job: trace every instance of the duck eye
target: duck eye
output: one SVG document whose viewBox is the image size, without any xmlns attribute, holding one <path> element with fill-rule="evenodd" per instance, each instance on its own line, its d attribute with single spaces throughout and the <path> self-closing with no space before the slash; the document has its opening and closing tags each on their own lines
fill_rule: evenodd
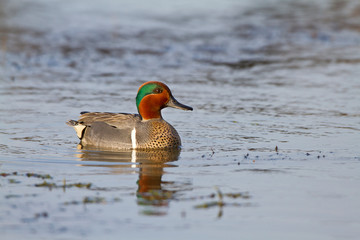
<svg viewBox="0 0 360 240">
<path fill-rule="evenodd" d="M 156 88 L 152 91 L 157 94 L 162 93 L 163 90 L 159 88 Z"/>
</svg>

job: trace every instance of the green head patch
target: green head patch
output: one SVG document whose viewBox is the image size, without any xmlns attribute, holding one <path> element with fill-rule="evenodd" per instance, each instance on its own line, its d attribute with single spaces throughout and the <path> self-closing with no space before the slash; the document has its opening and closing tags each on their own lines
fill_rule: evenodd
<svg viewBox="0 0 360 240">
<path fill-rule="evenodd" d="M 138 111 L 139 111 L 139 107 L 140 103 L 145 96 L 150 94 L 154 94 L 161 93 L 163 89 L 159 84 L 155 83 L 150 83 L 141 87 L 138 92 L 136 98 L 136 103 Z"/>
</svg>

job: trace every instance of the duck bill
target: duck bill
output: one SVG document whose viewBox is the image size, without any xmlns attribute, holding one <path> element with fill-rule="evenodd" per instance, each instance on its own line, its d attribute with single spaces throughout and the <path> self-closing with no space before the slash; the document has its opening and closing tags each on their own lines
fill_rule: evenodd
<svg viewBox="0 0 360 240">
<path fill-rule="evenodd" d="M 170 107 L 184 110 L 188 110 L 192 111 L 194 109 L 191 107 L 180 103 L 172 96 L 171 95 L 170 99 L 166 105 L 166 107 Z"/>
</svg>

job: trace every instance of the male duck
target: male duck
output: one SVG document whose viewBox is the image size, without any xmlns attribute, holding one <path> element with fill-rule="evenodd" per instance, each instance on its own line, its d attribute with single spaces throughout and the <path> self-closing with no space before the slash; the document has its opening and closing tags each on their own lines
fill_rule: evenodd
<svg viewBox="0 0 360 240">
<path fill-rule="evenodd" d="M 140 86 L 136 98 L 136 103 L 139 114 L 118 113 L 96 112 L 82 112 L 78 121 L 70 120 L 66 123 L 74 128 L 82 146 L 91 146 L 101 148 L 124 149 L 146 149 L 169 148 L 180 147 L 182 143 L 176 129 L 163 119 L 161 115 L 161 110 L 166 107 L 171 107 L 186 110 L 193 110 L 193 108 L 179 103 L 173 96 L 169 88 L 163 83 L 155 81 L 149 81 Z"/>
</svg>

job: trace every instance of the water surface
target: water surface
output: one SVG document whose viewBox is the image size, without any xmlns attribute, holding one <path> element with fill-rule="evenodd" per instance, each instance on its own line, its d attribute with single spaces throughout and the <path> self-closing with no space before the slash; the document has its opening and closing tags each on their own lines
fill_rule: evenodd
<svg viewBox="0 0 360 240">
<path fill-rule="evenodd" d="M 252 239 L 358 239 L 360 231 L 360 8 L 358 1 L 257 0 L 253 1 L 184 1 L 178 3 L 156 0 L 143 2 L 123 1 L 63 1 L 1 0 L 0 5 L 0 136 L 0 232 L 3 239 L 96 239 L 105 237 L 109 239 L 129 238 L 218 239 L 222 237 Z M 175 127 L 182 138 L 183 146 L 180 152 L 113 152 L 79 149 L 75 132 L 64 123 L 69 119 L 76 119 L 80 111 L 136 112 L 135 97 L 138 86 L 149 80 L 162 81 L 169 85 L 178 101 L 194 107 L 193 113 L 165 108 L 162 116 Z"/>
</svg>

